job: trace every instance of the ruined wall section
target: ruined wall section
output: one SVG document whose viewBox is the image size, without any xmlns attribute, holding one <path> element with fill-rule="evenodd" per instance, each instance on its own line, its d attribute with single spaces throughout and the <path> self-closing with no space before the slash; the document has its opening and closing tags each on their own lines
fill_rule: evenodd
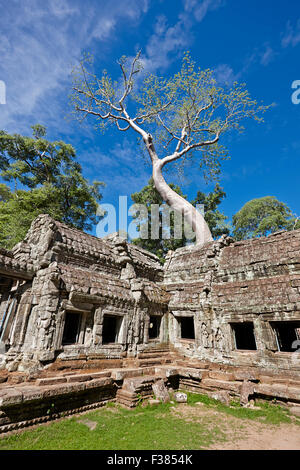
<svg viewBox="0 0 300 470">
<path fill-rule="evenodd" d="M 232 242 L 231 238 L 223 236 L 216 242 L 209 243 L 201 247 L 195 246 L 184 247 L 168 254 L 165 265 L 165 276 L 164 283 L 166 290 L 170 296 L 169 309 L 169 329 L 170 341 L 181 352 L 191 357 L 198 357 L 210 360 L 222 360 L 224 349 L 224 340 L 220 322 L 216 317 L 212 302 L 212 284 L 217 275 L 219 260 L 222 250 Z M 194 334 L 189 334 L 194 338 L 186 338 L 183 332 L 184 324 L 187 321 L 194 326 Z"/>
<path fill-rule="evenodd" d="M 165 267 L 165 285 L 172 297 L 169 304 L 170 320 L 171 342 L 187 355 L 234 365 L 253 365 L 291 369 L 299 367 L 292 352 L 280 352 L 274 328 L 275 322 L 300 320 L 300 230 L 291 232 L 281 232 L 267 237 L 234 243 L 230 238 L 225 237 L 202 248 L 193 247 L 180 249 L 168 256 Z M 253 326 L 257 350 L 237 350 L 234 329 L 236 324 L 245 323 Z M 183 338 L 180 330 L 181 318 L 192 317 L 194 321 L 195 339 Z"/>
<path fill-rule="evenodd" d="M 217 275 L 213 284 L 211 300 L 217 318 L 221 318 L 225 324 L 234 324 L 242 322 L 253 322 L 257 350 L 247 354 L 235 350 L 232 328 L 227 326 L 227 334 L 230 338 L 229 345 L 230 361 L 241 363 L 253 362 L 261 366 L 272 366 L 287 369 L 299 367 L 294 354 L 290 352 L 281 352 L 274 328 L 276 324 L 280 326 L 281 322 L 300 321 L 300 231 L 282 232 L 265 237 L 232 244 L 223 249 L 220 257 Z"/>
<path fill-rule="evenodd" d="M 40 215 L 32 224 L 26 238 L 11 251 L 12 262 L 31 270 L 30 288 L 20 303 L 27 306 L 16 313 L 17 332 L 9 346 L 9 350 L 6 359 L 9 370 L 25 370 L 44 366 L 55 360 L 82 360 L 110 358 L 120 358 L 127 354 L 135 355 L 139 347 L 144 344 L 145 334 L 151 313 L 165 314 L 167 301 L 162 283 L 163 277 L 163 269 L 157 257 L 138 247 L 132 246 L 116 234 L 100 239 L 56 221 L 47 215 Z M 71 338 L 65 339 L 65 327 L 69 319 L 79 331 Z M 115 328 L 115 338 L 104 337 L 105 322 Z"/>
</svg>

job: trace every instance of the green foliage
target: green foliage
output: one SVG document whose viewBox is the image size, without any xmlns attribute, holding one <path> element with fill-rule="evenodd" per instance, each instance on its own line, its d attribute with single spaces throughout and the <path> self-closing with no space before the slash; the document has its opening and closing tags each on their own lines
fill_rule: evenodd
<svg viewBox="0 0 300 470">
<path fill-rule="evenodd" d="M 244 84 L 235 83 L 229 88 L 223 88 L 217 85 L 213 70 L 203 70 L 197 66 L 188 53 L 184 55 L 181 68 L 174 76 L 166 78 L 142 72 L 142 63 L 139 52 L 131 62 L 124 55 L 119 62 L 121 70 L 121 81 L 114 81 L 105 70 L 100 77 L 92 72 L 90 57 L 84 57 L 73 71 L 73 90 L 71 101 L 74 112 L 81 121 L 91 115 L 97 126 L 104 127 L 108 124 L 116 125 L 118 129 L 123 131 L 131 129 L 138 133 L 152 159 L 157 154 L 164 163 L 175 162 L 179 172 L 186 160 L 198 155 L 200 167 L 207 179 L 214 179 L 219 175 L 221 162 L 228 157 L 228 152 L 220 142 L 221 135 L 233 130 L 240 131 L 244 130 L 243 121 L 247 118 L 252 118 L 257 121 L 262 121 L 262 115 L 269 107 L 260 105 L 250 95 Z M 151 135 L 152 146 L 148 146 L 146 136 Z"/>
<path fill-rule="evenodd" d="M 7 186 L 1 184 L 0 193 L 3 186 L 8 196 L 5 201 L 0 201 L 0 245 L 10 249 L 17 243 L 24 238 L 31 224 L 35 217 L 42 213 L 47 213 L 57 219 L 62 219 L 62 214 L 60 210 L 56 191 L 49 185 L 27 191 L 23 190 L 18 190 L 12 194 Z"/>
<path fill-rule="evenodd" d="M 104 185 L 96 180 L 92 185 L 83 177 L 81 167 L 75 159 L 76 155 L 73 147 L 60 141 L 51 143 L 45 139 L 46 130 L 43 126 L 37 125 L 33 127 L 33 137 L 24 137 L 16 134 L 10 135 L 1 130 L 0 135 L 0 167 L 1 175 L 7 182 L 14 182 L 15 188 L 14 192 L 5 184 L 0 184 L 0 244 L 11 249 L 16 243 L 23 239 L 32 222 L 39 214 L 46 213 L 55 219 L 80 229 L 89 230 L 97 220 L 96 214 L 98 202 L 101 198 L 100 188 Z M 29 189 L 17 189 L 17 183 L 21 183 L 22 186 Z"/>
<path fill-rule="evenodd" d="M 13 182 L 20 182 L 21 184 L 30 188 L 35 188 L 37 185 L 47 183 L 55 184 L 56 178 L 62 173 L 66 173 L 70 170 L 80 170 L 80 165 L 74 161 L 75 155 L 75 151 L 72 146 L 61 141 L 50 142 L 45 139 L 46 133 L 46 128 L 40 125 L 32 126 L 33 132 L 33 137 L 22 136 L 18 134 L 8 134 L 4 131 L 0 131 L 0 167 L 1 175 L 6 181 Z"/>
<path fill-rule="evenodd" d="M 158 256 L 163 263 L 164 258 L 169 250 L 175 250 L 186 245 L 187 240 L 184 234 L 184 229 L 182 226 L 182 237 L 179 239 L 174 238 L 174 213 L 171 213 L 170 220 L 170 225 L 164 228 L 170 235 L 169 239 L 163 237 L 162 221 L 163 215 L 162 210 L 160 213 L 160 226 L 159 239 L 151 239 L 151 229 L 152 225 L 151 210 L 151 205 L 156 204 L 163 207 L 166 205 L 154 185 L 152 177 L 146 186 L 141 191 L 130 195 L 135 204 L 141 204 L 146 206 L 148 211 L 148 218 L 146 222 L 138 212 L 133 218 L 137 224 L 137 230 L 141 233 L 141 237 L 133 240 L 132 242 L 137 245 L 152 252 Z M 205 219 L 208 224 L 214 238 L 220 237 L 223 234 L 229 234 L 230 230 L 230 225 L 227 221 L 227 217 L 217 209 L 222 200 L 227 195 L 217 183 L 214 190 L 208 194 L 198 191 L 195 199 L 191 203 L 194 207 L 197 204 L 204 205 Z M 170 187 L 178 194 L 186 199 L 182 192 L 180 187 L 170 183 Z M 147 222 L 148 228 L 148 238 L 142 238 L 142 234 Z"/>
<path fill-rule="evenodd" d="M 215 186 L 214 191 L 209 193 L 206 195 L 205 193 L 198 191 L 195 199 L 191 203 L 194 207 L 197 204 L 202 204 L 204 207 L 204 217 L 210 229 L 212 235 L 214 239 L 219 237 L 224 234 L 228 235 L 231 230 L 231 226 L 229 222 L 227 222 L 228 217 L 221 213 L 217 208 L 226 196 L 226 194 L 217 182 Z"/>
<path fill-rule="evenodd" d="M 160 225 L 159 230 L 159 239 L 151 239 L 151 230 L 152 224 L 151 209 L 151 205 L 156 204 L 163 207 L 167 207 L 154 185 L 152 178 L 151 178 L 146 186 L 139 192 L 133 193 L 131 197 L 135 204 L 141 204 L 147 207 L 148 215 L 148 219 L 146 222 L 138 212 L 133 217 L 137 224 L 137 229 L 141 234 L 145 229 L 145 225 L 148 224 L 148 228 L 147 232 L 148 238 L 142 238 L 142 237 L 132 240 L 133 243 L 155 254 L 160 258 L 161 262 L 164 262 L 164 257 L 169 250 L 174 250 L 185 245 L 186 239 L 183 232 L 182 238 L 178 239 L 174 239 L 174 213 L 171 212 L 170 217 L 170 224 L 166 228 L 163 223 L 163 211 L 160 211 L 159 216 L 159 221 Z M 170 184 L 170 186 L 176 193 L 185 198 L 180 188 L 174 184 Z M 167 229 L 171 238 L 163 238 L 164 233 Z"/>
<path fill-rule="evenodd" d="M 240 240 L 257 237 L 266 236 L 271 233 L 281 230 L 291 230 L 300 228 L 300 222 L 293 214 L 289 207 L 272 196 L 268 196 L 257 199 L 254 199 L 246 203 L 238 213 L 233 216 L 233 234 L 236 239 Z"/>
</svg>

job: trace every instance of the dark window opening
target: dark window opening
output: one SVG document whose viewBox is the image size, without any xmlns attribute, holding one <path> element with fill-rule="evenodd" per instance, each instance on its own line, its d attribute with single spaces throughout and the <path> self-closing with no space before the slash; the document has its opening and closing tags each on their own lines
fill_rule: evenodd
<svg viewBox="0 0 300 470">
<path fill-rule="evenodd" d="M 149 339 L 154 339 L 159 338 L 160 334 L 160 332 L 161 318 L 158 316 L 150 316 L 149 333 Z"/>
<path fill-rule="evenodd" d="M 252 322 L 244 322 L 240 323 L 231 324 L 234 333 L 235 341 L 235 345 L 236 349 L 247 350 L 257 350 L 254 332 L 254 327 Z"/>
<path fill-rule="evenodd" d="M 102 338 L 102 344 L 116 343 L 118 340 L 118 335 L 120 328 L 122 318 L 116 316 L 110 315 L 104 315 L 103 325 Z"/>
<path fill-rule="evenodd" d="M 81 314 L 75 313 L 67 312 L 65 317 L 65 321 L 63 334 L 62 345 L 67 345 L 74 344 L 78 342 L 78 338 L 80 327 L 82 317 Z"/>
<path fill-rule="evenodd" d="M 284 321 L 280 322 L 276 322 L 272 323 L 276 336 L 279 351 L 286 352 L 295 352 L 299 346 L 300 336 L 300 321 L 296 322 L 296 321 Z"/>
<path fill-rule="evenodd" d="M 183 317 L 179 319 L 179 320 L 181 328 L 181 338 L 184 339 L 195 339 L 194 319 L 193 317 Z"/>
</svg>

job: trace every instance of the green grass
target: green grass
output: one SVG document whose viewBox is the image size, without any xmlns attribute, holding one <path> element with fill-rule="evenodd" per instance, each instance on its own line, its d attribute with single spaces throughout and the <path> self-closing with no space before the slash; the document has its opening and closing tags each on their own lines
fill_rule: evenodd
<svg viewBox="0 0 300 470">
<path fill-rule="evenodd" d="M 211 443 L 223 438 L 221 429 L 217 429 L 213 432 L 207 429 L 202 429 L 198 423 L 188 423 L 182 419 L 175 417 L 170 413 L 170 404 L 163 404 L 153 407 L 144 407 L 139 406 L 133 410 L 127 410 L 118 406 L 112 407 L 106 407 L 87 414 L 41 426 L 35 429 L 12 435 L 8 437 L 0 438 L 0 450 L 8 449 L 21 450 L 54 450 L 83 450 L 87 449 L 92 450 L 134 450 L 141 450 L 198 449 L 205 448 Z M 77 421 L 86 419 L 97 422 L 97 428 L 92 431 L 85 425 Z"/>
<path fill-rule="evenodd" d="M 226 435 L 218 416 L 205 422 L 205 418 L 186 421 L 186 420 L 172 412 L 171 407 L 178 406 L 173 404 L 162 404 L 158 406 L 148 407 L 139 406 L 133 410 L 126 410 L 112 403 L 105 407 L 86 414 L 75 416 L 58 421 L 16 434 L 0 437 L 0 450 L 8 449 L 15 450 L 134 450 L 183 450 L 204 449 L 215 443 L 226 441 Z M 281 407 L 266 404 L 262 405 L 260 410 L 245 409 L 239 406 L 228 407 L 203 395 L 188 393 L 188 405 L 192 407 L 198 402 L 202 402 L 204 406 L 240 418 L 255 419 L 259 420 L 264 416 L 264 422 L 275 424 L 291 421 L 287 413 Z M 92 430 L 78 421 L 87 420 L 97 423 L 96 429 Z"/>
<path fill-rule="evenodd" d="M 259 404 L 260 409 L 259 410 L 243 407 L 237 402 L 232 401 L 230 406 L 227 406 L 218 401 L 211 398 L 205 395 L 196 394 L 187 392 L 188 396 L 188 403 L 192 406 L 199 402 L 203 402 L 206 406 L 215 408 L 221 412 L 226 413 L 237 418 L 246 419 L 258 420 L 268 424 L 292 423 L 292 422 L 289 412 L 280 406 L 273 403 L 266 402 Z M 299 424 L 299 420 L 295 421 Z"/>
</svg>

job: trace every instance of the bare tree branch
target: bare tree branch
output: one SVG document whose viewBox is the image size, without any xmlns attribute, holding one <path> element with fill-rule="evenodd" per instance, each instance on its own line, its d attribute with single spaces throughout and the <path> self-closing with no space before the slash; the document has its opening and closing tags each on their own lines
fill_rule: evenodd
<svg viewBox="0 0 300 470">
<path fill-rule="evenodd" d="M 172 154 L 167 156 L 162 159 L 161 158 L 162 166 L 162 167 L 166 165 L 167 163 L 178 160 L 179 159 L 184 155 L 193 149 L 201 147 L 208 146 L 212 145 L 218 142 L 220 136 L 220 132 L 218 132 L 213 140 L 200 142 L 189 145 L 179 152 L 175 152 Z"/>
</svg>

